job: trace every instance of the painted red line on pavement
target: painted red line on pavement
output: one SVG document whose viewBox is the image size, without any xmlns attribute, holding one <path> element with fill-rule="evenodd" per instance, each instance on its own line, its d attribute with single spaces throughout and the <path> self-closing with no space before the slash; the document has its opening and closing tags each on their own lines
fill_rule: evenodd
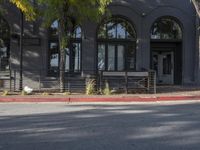
<svg viewBox="0 0 200 150">
<path fill-rule="evenodd" d="M 17 97 L 15 98 L 6 98 L 2 97 L 0 98 L 0 102 L 149 102 L 166 101 L 172 101 L 189 100 L 200 100 L 200 96 L 161 96 L 159 97 L 95 97 L 91 98 L 91 97 L 84 98 L 76 97 L 57 98 L 53 98 L 45 97 L 47 98 L 42 97 L 36 98 L 30 98 L 32 97 L 24 98 Z"/>
<path fill-rule="evenodd" d="M 69 98 L 0 98 L 0 102 L 69 102 Z"/>
<path fill-rule="evenodd" d="M 154 98 L 138 98 L 135 97 L 131 98 L 70 98 L 70 102 L 140 102 L 144 101 L 145 102 L 156 101 L 156 99 Z"/>
</svg>

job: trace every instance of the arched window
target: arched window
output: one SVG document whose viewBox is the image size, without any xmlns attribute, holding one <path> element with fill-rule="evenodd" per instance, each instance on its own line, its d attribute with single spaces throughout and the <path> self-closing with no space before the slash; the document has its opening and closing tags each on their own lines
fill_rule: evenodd
<svg viewBox="0 0 200 150">
<path fill-rule="evenodd" d="M 114 71 L 135 70 L 136 58 L 136 34 L 135 30 L 130 22 L 125 19 L 118 17 L 112 17 L 112 18 L 103 22 L 100 26 L 97 33 L 98 49 L 98 70 Z"/>
<path fill-rule="evenodd" d="M 3 19 L 0 15 L 0 71 L 4 71 L 9 69 L 9 65 L 10 49 L 10 33 L 9 24 L 5 21 L 7 20 Z"/>
<path fill-rule="evenodd" d="M 74 32 L 69 45 L 66 49 L 66 58 L 65 71 L 67 72 L 71 71 L 72 72 L 80 72 L 81 68 L 81 40 L 82 34 L 81 27 L 79 26 L 75 28 Z M 49 32 L 49 71 L 52 73 L 58 72 L 59 68 L 59 61 L 60 57 L 59 52 L 58 33 L 58 21 L 54 21 L 50 27 Z"/>
<path fill-rule="evenodd" d="M 182 38 L 182 31 L 180 26 L 175 19 L 174 19 L 170 17 L 163 17 L 159 19 L 155 22 L 154 23 L 151 29 L 151 39 L 170 40 L 181 40 Z"/>
</svg>

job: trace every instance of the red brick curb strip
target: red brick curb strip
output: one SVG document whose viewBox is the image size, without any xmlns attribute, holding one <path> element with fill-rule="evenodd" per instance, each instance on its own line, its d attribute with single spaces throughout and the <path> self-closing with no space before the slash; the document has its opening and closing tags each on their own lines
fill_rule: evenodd
<svg viewBox="0 0 200 150">
<path fill-rule="evenodd" d="M 84 98 L 78 97 L 73 97 L 59 98 L 53 97 L 55 98 L 45 97 L 37 97 L 39 98 L 33 97 L 25 97 L 27 98 L 19 97 L 0 97 L 0 101 L 1 103 L 6 102 L 36 102 L 34 103 L 41 102 L 65 102 L 69 103 L 78 102 L 151 102 L 168 101 L 176 101 L 193 100 L 200 100 L 200 96 L 160 96 L 158 97 L 82 97 Z"/>
</svg>

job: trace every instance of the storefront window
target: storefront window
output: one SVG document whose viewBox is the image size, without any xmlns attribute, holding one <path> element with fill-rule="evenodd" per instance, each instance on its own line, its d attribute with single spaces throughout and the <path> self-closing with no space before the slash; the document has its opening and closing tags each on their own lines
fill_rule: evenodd
<svg viewBox="0 0 200 150">
<path fill-rule="evenodd" d="M 79 27 L 75 28 L 74 32 L 71 39 L 69 46 L 66 48 L 65 49 L 65 55 L 66 53 L 65 60 L 65 71 L 68 72 L 80 72 L 81 68 L 81 40 L 82 34 L 81 27 L 77 26 Z M 48 36 L 50 37 L 49 44 L 49 71 L 52 72 L 58 72 L 59 68 L 59 64 L 60 56 L 59 51 L 58 32 L 58 22 L 56 21 L 54 22 L 53 22 L 49 30 L 50 35 Z"/>
<path fill-rule="evenodd" d="M 135 63 L 136 51 L 136 33 L 133 27 L 130 22 L 125 19 L 116 17 L 114 17 L 106 21 L 99 27 L 97 40 L 98 42 L 98 70 L 117 71 L 122 71 L 127 70 L 132 71 L 130 70 L 135 70 L 136 62 Z"/>
</svg>

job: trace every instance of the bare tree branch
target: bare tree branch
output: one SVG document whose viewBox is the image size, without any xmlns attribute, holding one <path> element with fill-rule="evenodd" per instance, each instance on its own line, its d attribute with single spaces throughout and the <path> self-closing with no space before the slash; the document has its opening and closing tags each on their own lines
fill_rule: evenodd
<svg viewBox="0 0 200 150">
<path fill-rule="evenodd" d="M 193 3 L 197 13 L 200 18 L 200 0 L 192 0 Z"/>
</svg>

